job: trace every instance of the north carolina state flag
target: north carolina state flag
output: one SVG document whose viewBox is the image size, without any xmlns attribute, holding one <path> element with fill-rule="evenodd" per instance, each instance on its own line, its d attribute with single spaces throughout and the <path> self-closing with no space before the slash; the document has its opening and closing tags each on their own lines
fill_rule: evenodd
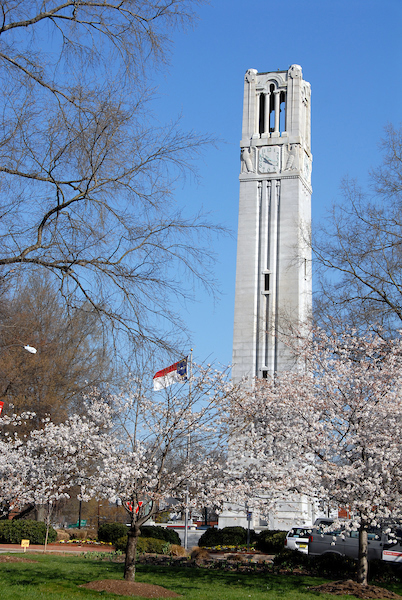
<svg viewBox="0 0 402 600">
<path fill-rule="evenodd" d="M 187 366 L 187 357 L 176 363 L 156 373 L 153 378 L 153 383 L 154 391 L 158 391 L 167 387 L 173 384 L 187 381 Z"/>
</svg>

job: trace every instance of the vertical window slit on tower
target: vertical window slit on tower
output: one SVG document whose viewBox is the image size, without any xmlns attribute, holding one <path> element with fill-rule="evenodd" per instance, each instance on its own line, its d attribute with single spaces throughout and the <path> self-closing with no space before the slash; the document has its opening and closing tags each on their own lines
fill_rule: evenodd
<svg viewBox="0 0 402 600">
<path fill-rule="evenodd" d="M 270 290 L 270 275 L 269 273 L 265 273 L 264 276 L 264 290 L 265 292 L 269 292 Z"/>
<path fill-rule="evenodd" d="M 284 91 L 280 92 L 280 131 L 281 133 L 285 131 L 286 131 L 286 96 Z"/>
<path fill-rule="evenodd" d="M 260 136 L 263 132 L 264 134 L 265 113 L 265 96 L 262 92 L 259 96 L 259 132 Z"/>
<path fill-rule="evenodd" d="M 269 107 L 269 132 L 274 132 L 275 130 L 275 106 L 274 93 L 275 87 L 272 83 L 270 86 Z"/>
</svg>

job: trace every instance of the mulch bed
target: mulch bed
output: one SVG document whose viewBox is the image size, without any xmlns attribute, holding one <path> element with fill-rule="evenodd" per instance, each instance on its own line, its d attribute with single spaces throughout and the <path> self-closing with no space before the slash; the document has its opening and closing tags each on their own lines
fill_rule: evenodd
<svg viewBox="0 0 402 600">
<path fill-rule="evenodd" d="M 144 583 L 122 580 L 100 580 L 79 586 L 96 591 L 104 591 L 118 595 L 135 596 L 141 596 L 145 598 L 175 598 L 180 597 L 179 594 L 157 585 L 153 585 Z"/>
<path fill-rule="evenodd" d="M 352 580 L 347 580 L 345 581 L 339 581 L 328 583 L 318 586 L 307 588 L 311 591 L 336 595 L 352 595 L 362 599 L 383 599 L 402 600 L 402 596 L 401 596 L 383 588 L 373 585 L 363 586 Z"/>
<path fill-rule="evenodd" d="M 8 563 L 23 562 L 34 563 L 39 562 L 34 560 L 33 560 L 22 557 L 9 556 L 5 555 L 0 555 L 0 563 Z"/>
</svg>

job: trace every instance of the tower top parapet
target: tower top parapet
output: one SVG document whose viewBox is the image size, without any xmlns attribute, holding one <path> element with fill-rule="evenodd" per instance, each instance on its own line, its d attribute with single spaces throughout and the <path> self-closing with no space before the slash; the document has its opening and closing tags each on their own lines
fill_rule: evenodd
<svg viewBox="0 0 402 600">
<path fill-rule="evenodd" d="M 300 65 L 294 64 L 285 71 L 259 72 L 255 69 L 248 69 L 245 75 L 244 88 L 243 122 L 241 147 L 258 146 L 276 144 L 299 144 L 310 155 L 310 107 L 311 91 L 310 84 L 303 79 L 302 69 Z"/>
</svg>

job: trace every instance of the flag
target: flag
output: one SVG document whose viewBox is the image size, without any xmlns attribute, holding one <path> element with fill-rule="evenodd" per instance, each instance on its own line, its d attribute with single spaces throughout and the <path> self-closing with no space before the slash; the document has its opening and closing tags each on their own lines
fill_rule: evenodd
<svg viewBox="0 0 402 600">
<path fill-rule="evenodd" d="M 178 383 L 187 381 L 187 357 L 176 363 L 168 367 L 159 371 L 154 375 L 153 380 L 154 391 L 158 391 L 167 387 L 174 383 Z"/>
<path fill-rule="evenodd" d="M 4 402 L 2 401 L 0 401 L 0 416 L 2 411 L 4 404 Z"/>
</svg>

